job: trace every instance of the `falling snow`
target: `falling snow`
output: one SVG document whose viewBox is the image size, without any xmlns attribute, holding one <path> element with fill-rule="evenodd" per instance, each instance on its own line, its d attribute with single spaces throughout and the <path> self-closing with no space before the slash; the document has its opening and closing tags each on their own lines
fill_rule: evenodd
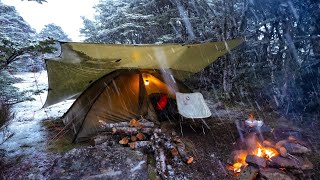
<svg viewBox="0 0 320 180">
<path fill-rule="evenodd" d="M 202 94 L 212 115 L 205 119 L 173 119 L 159 123 L 162 130 L 179 135 L 194 158 L 193 164 L 186 165 L 173 158 L 172 162 L 180 162 L 163 168 L 173 169 L 177 178 L 200 179 L 234 179 L 234 172 L 227 169 L 231 155 L 235 150 L 242 150 L 248 145 L 244 143 L 251 132 L 256 133 L 259 140 L 281 140 L 294 136 L 311 151 L 306 156 L 314 164 L 309 174 L 302 174 L 311 179 L 320 179 L 320 50 L 320 3 L 315 1 L 239 0 L 231 1 L 165 0 L 161 1 L 139 0 L 100 0 L 94 7 L 94 18 L 82 17 L 83 25 L 82 29 L 77 29 L 86 43 L 139 44 L 155 44 L 178 43 L 182 45 L 200 43 L 211 41 L 220 41 L 229 53 L 220 57 L 217 61 L 186 79 L 183 82 L 194 91 Z M 64 137 L 68 137 L 69 127 L 62 125 L 61 118 L 73 103 L 74 99 L 43 108 L 48 91 L 48 78 L 44 60 L 61 54 L 43 55 L 45 47 L 37 42 L 47 38 L 68 42 L 75 34 L 66 34 L 60 26 L 48 23 L 47 27 L 39 34 L 30 26 L 13 6 L 8 6 L 0 2 L 0 104 L 11 104 L 12 119 L 0 129 L 0 179 L 54 179 L 61 178 L 70 179 L 74 178 L 95 179 L 113 178 L 117 179 L 156 178 L 158 174 L 153 170 L 154 162 L 148 155 L 119 145 L 117 137 L 113 135 L 109 142 L 96 146 L 89 144 L 72 144 L 70 139 L 66 144 Z M 179 90 L 177 86 L 173 67 L 165 53 L 161 49 L 154 47 L 154 52 L 160 71 L 170 75 L 163 77 L 165 83 L 169 84 L 174 91 Z M 232 51 L 225 42 L 241 37 L 245 42 Z M 211 49 L 199 49 L 199 53 L 193 61 L 210 61 L 202 58 L 203 54 Z M 121 96 L 121 92 L 113 80 L 116 93 Z M 302 175 L 287 171 L 301 179 Z M 40 44 L 42 51 L 36 49 Z M 172 49 L 173 54 L 180 53 Z M 129 107 L 128 103 L 122 106 Z"/>
</svg>

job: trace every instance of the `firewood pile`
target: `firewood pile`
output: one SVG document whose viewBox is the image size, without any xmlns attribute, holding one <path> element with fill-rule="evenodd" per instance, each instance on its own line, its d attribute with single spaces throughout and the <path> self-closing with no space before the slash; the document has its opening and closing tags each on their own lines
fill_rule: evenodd
<svg viewBox="0 0 320 180">
<path fill-rule="evenodd" d="M 310 155 L 311 151 L 308 147 L 306 143 L 291 135 L 284 139 L 274 142 L 270 140 L 260 140 L 256 133 L 250 133 L 244 138 L 245 148 L 240 150 L 235 150 L 232 154 L 229 163 L 230 164 L 229 169 L 233 171 L 238 180 L 247 179 L 281 179 L 285 180 L 298 179 L 310 179 L 311 175 L 311 171 L 313 168 L 313 164 L 308 160 L 307 155 Z"/>
<path fill-rule="evenodd" d="M 159 175 L 164 179 L 174 179 L 176 176 L 172 163 L 181 164 L 181 162 L 185 162 L 182 164 L 192 164 L 194 159 L 187 153 L 185 145 L 179 136 L 174 133 L 169 134 L 164 132 L 159 128 L 156 127 L 154 123 L 142 118 L 139 120 L 133 119 L 129 122 L 125 122 L 113 123 L 109 124 L 101 122 L 101 127 L 107 131 L 112 133 L 112 135 L 119 135 L 120 137 L 119 144 L 129 147 L 133 150 L 136 149 L 141 149 L 149 151 L 153 154 L 156 161 L 156 170 Z M 101 144 L 109 140 L 110 137 L 102 135 L 97 135 L 93 140 L 95 145 Z"/>
</svg>

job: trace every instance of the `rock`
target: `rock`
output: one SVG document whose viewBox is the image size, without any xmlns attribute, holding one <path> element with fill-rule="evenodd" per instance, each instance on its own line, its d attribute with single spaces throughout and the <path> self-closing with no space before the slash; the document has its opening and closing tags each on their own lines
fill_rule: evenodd
<svg viewBox="0 0 320 180">
<path fill-rule="evenodd" d="M 287 157 L 288 155 L 286 148 L 282 147 L 280 147 L 279 150 L 281 156 L 283 157 Z"/>
<path fill-rule="evenodd" d="M 306 147 L 299 144 L 293 143 L 285 143 L 284 146 L 286 149 L 288 153 L 293 154 L 303 154 L 311 152 L 311 150 Z"/>
<path fill-rule="evenodd" d="M 311 161 L 309 161 L 306 157 L 303 159 L 303 163 L 301 167 L 302 170 L 310 170 L 314 168 L 314 166 Z"/>
<path fill-rule="evenodd" d="M 305 156 L 303 157 L 299 156 L 295 156 L 296 159 L 300 161 L 298 161 L 299 163 L 300 169 L 303 170 L 312 170 L 314 167 L 313 163 L 309 161 L 309 159 Z"/>
<path fill-rule="evenodd" d="M 263 158 L 258 156 L 252 155 L 247 155 L 246 160 L 247 163 L 253 166 L 258 167 L 266 167 L 266 160 Z"/>
<path fill-rule="evenodd" d="M 274 147 L 274 145 L 271 141 L 265 140 L 264 140 L 262 144 L 264 145 L 262 146 L 269 147 Z"/>
<path fill-rule="evenodd" d="M 284 146 L 285 143 L 287 143 L 287 140 L 280 140 L 282 141 L 278 141 L 275 146 L 278 150 L 279 149 Z"/>
<path fill-rule="evenodd" d="M 288 138 L 288 141 L 293 143 L 298 141 L 297 140 L 294 136 L 292 136 L 290 135 Z"/>
<path fill-rule="evenodd" d="M 244 168 L 237 177 L 236 179 L 239 180 L 251 180 L 255 179 L 259 171 L 258 169 L 252 166 L 248 166 Z"/>
<path fill-rule="evenodd" d="M 290 159 L 278 156 L 274 156 L 273 158 L 272 156 L 270 163 L 269 161 L 269 165 L 272 167 L 283 168 L 294 168 L 299 169 L 300 167 L 299 162 L 298 162 L 295 160 Z"/>
<path fill-rule="evenodd" d="M 261 169 L 260 172 L 259 171 L 261 177 L 268 180 L 292 180 L 295 178 L 292 178 L 292 177 L 288 175 L 284 172 L 280 170 L 271 168 L 263 168 L 265 169 Z"/>
</svg>

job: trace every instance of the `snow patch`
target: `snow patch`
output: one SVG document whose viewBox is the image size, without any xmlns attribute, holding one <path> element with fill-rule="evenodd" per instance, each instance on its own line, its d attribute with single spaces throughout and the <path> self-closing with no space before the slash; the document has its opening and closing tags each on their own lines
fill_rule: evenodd
<svg viewBox="0 0 320 180">
<path fill-rule="evenodd" d="M 134 172 L 142 168 L 142 164 L 146 163 L 144 162 L 146 161 L 140 161 L 137 166 L 136 166 L 130 170 L 130 172 Z"/>
</svg>

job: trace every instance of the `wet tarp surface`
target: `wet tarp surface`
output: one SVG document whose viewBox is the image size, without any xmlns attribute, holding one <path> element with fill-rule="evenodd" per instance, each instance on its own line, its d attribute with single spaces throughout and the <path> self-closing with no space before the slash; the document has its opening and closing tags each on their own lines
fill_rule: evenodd
<svg viewBox="0 0 320 180">
<path fill-rule="evenodd" d="M 242 38 L 223 42 L 215 42 L 196 44 L 185 44 L 187 45 L 177 44 L 149 45 L 128 45 L 106 44 L 72 43 L 62 43 L 62 52 L 60 56 L 55 59 L 51 59 L 46 61 L 48 71 L 49 87 L 48 97 L 44 106 L 46 107 L 70 98 L 76 97 L 88 87 L 92 83 L 103 76 L 118 69 L 170 69 L 175 78 L 182 80 L 206 67 L 218 58 L 237 46 L 243 42 Z"/>
</svg>

